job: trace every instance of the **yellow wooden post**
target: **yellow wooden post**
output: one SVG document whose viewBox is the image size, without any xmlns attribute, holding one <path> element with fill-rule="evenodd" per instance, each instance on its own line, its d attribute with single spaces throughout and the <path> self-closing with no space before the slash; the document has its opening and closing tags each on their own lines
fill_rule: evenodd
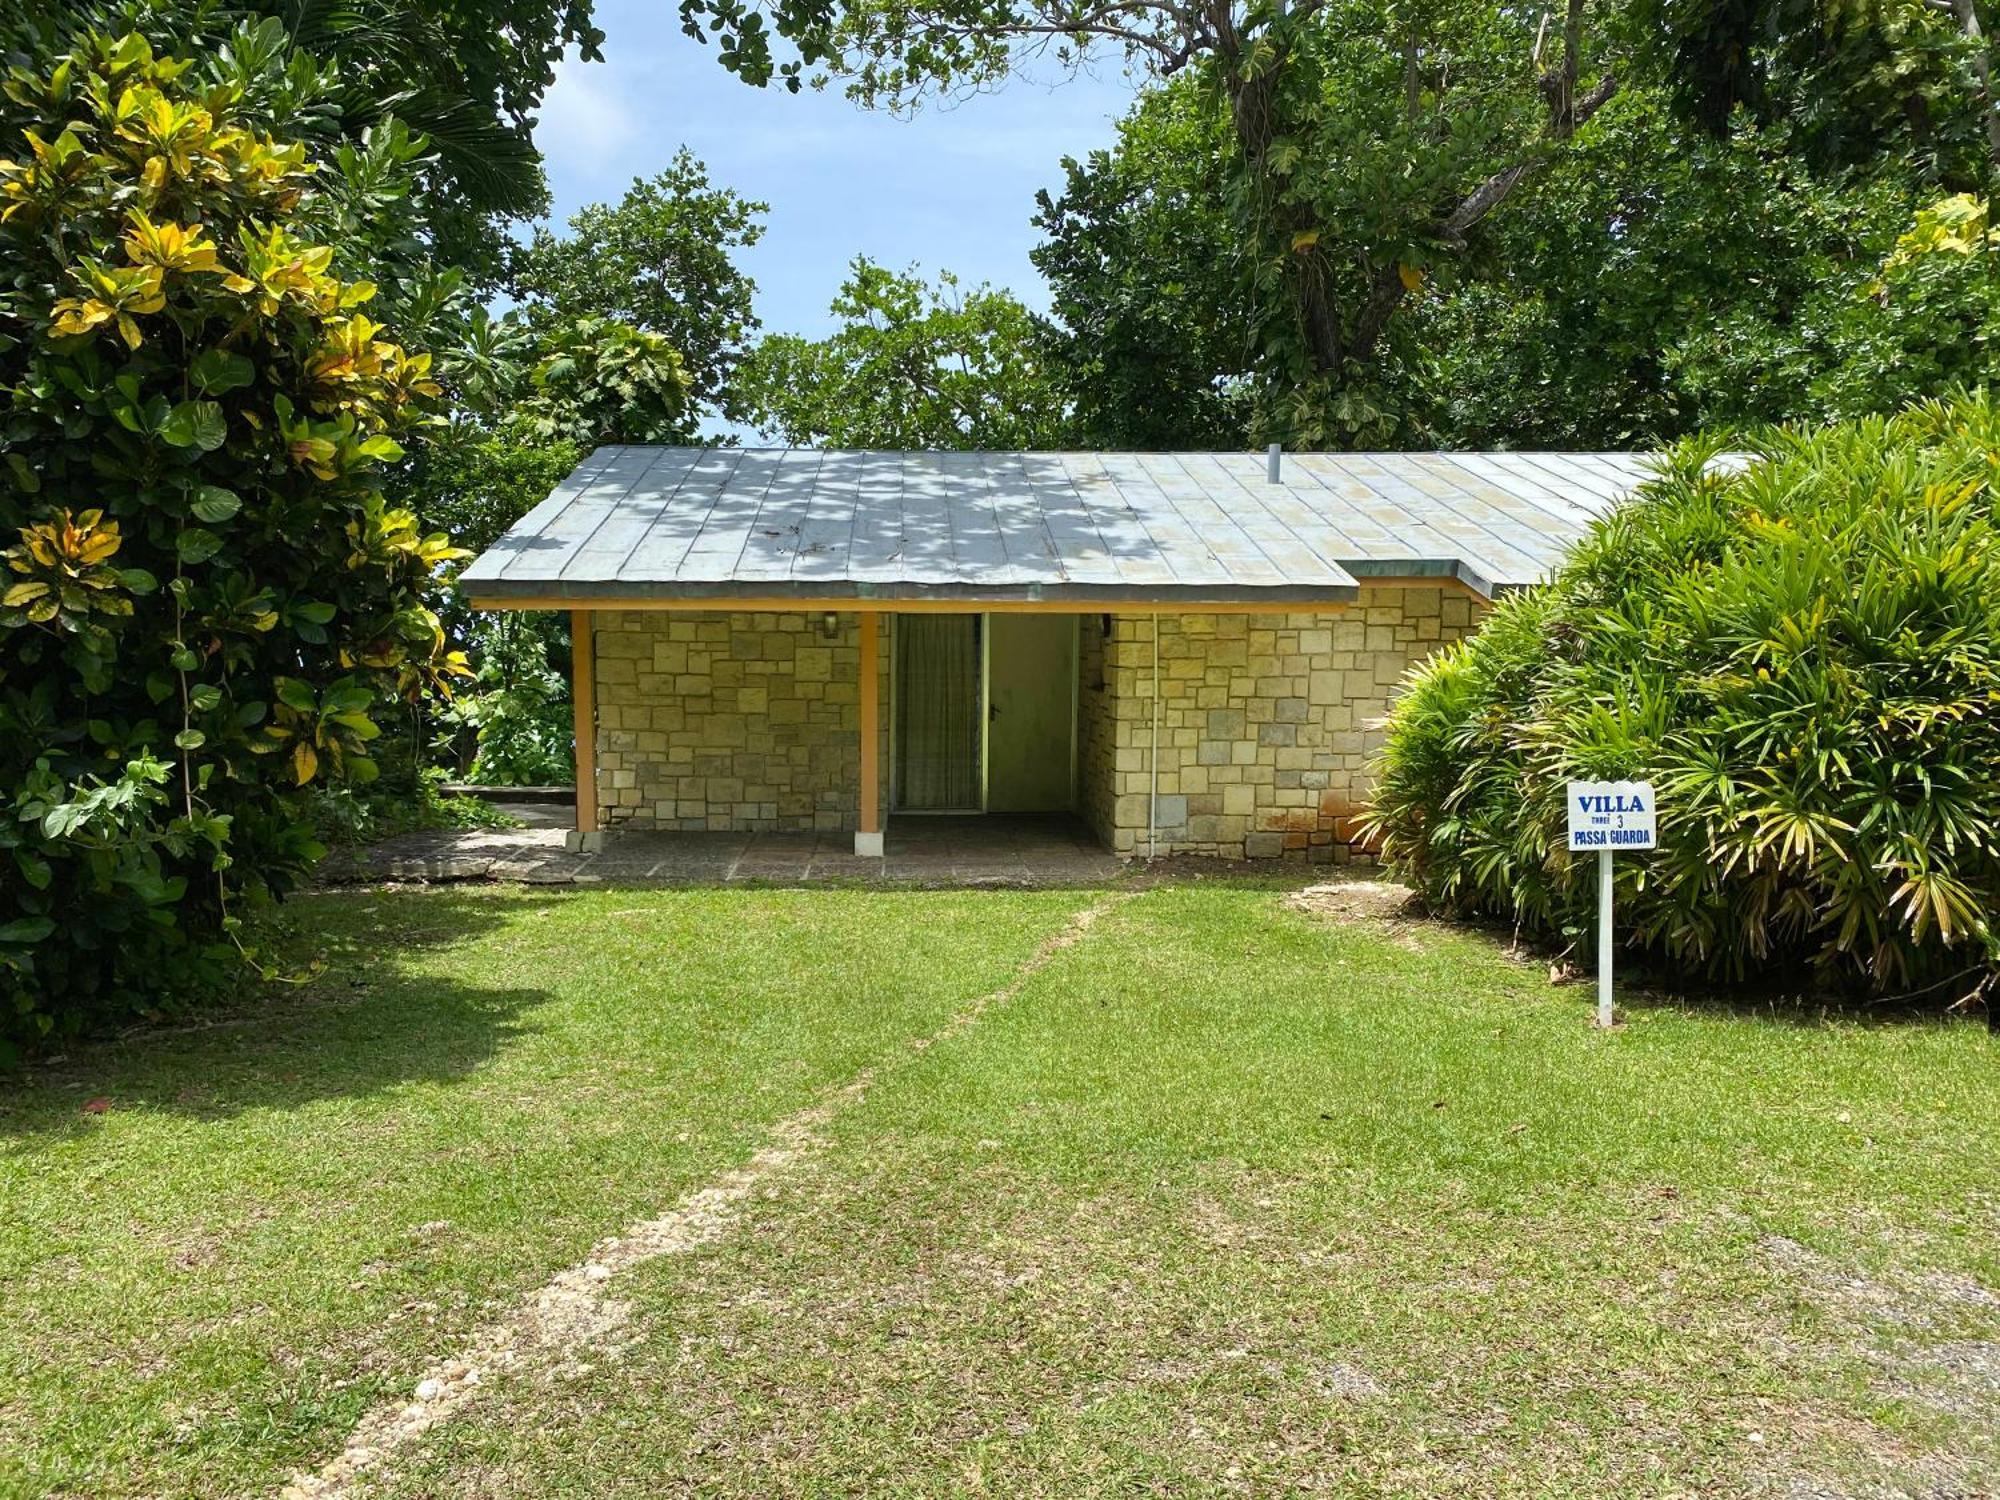
<svg viewBox="0 0 2000 1500">
<path fill-rule="evenodd" d="M 857 855 L 878 857 L 884 854 L 885 844 L 880 805 L 879 748 L 879 616 L 871 610 L 859 615 L 859 671 L 858 690 L 860 747 L 859 816 L 854 848 Z"/>
<path fill-rule="evenodd" d="M 596 725 L 594 671 L 594 636 L 591 611 L 571 610 L 576 797 L 576 827 L 581 834 L 599 831 L 595 749 Z"/>
</svg>

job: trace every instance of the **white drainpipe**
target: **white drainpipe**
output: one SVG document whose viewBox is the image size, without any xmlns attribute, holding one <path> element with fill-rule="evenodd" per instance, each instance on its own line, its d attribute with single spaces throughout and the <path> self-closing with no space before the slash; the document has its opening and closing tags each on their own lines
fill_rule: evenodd
<svg viewBox="0 0 2000 1500">
<path fill-rule="evenodd" d="M 1160 721 L 1159 656 L 1158 644 L 1159 616 L 1155 612 L 1151 617 L 1152 625 L 1152 715 L 1149 757 L 1150 785 L 1148 812 L 1148 860 L 1157 859 L 1157 835 L 1158 761 Z"/>
</svg>

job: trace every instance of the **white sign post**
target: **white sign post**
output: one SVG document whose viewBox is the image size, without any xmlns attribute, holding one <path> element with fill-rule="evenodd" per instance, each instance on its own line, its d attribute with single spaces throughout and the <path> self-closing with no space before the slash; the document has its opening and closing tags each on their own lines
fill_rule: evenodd
<svg viewBox="0 0 2000 1500">
<path fill-rule="evenodd" d="M 1568 849 L 1573 852 L 1597 851 L 1599 862 L 1598 965 L 1598 1025 L 1607 1028 L 1613 1025 L 1613 966 L 1612 953 L 1613 853 L 1618 850 L 1644 850 L 1656 847 L 1656 801 L 1650 782 L 1617 781 L 1613 782 L 1571 782 L 1567 784 Z"/>
</svg>

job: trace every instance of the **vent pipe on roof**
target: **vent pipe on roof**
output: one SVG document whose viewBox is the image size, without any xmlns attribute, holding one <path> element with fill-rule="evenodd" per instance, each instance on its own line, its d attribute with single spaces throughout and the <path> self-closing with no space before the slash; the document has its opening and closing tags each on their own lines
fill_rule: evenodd
<svg viewBox="0 0 2000 1500">
<path fill-rule="evenodd" d="M 1274 442 L 1267 447 L 1267 481 L 1274 484 L 1281 482 L 1281 470 L 1282 448 L 1281 444 Z"/>
</svg>

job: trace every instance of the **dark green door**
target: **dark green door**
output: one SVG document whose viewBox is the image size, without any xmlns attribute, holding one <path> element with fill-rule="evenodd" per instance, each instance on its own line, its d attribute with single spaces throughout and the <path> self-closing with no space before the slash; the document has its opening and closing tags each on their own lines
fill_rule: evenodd
<svg viewBox="0 0 2000 1500">
<path fill-rule="evenodd" d="M 1066 812 L 1074 808 L 1073 760 L 1076 695 L 1075 670 L 1077 619 L 1071 614 L 1009 613 L 988 616 L 987 810 L 997 812 Z"/>
</svg>

